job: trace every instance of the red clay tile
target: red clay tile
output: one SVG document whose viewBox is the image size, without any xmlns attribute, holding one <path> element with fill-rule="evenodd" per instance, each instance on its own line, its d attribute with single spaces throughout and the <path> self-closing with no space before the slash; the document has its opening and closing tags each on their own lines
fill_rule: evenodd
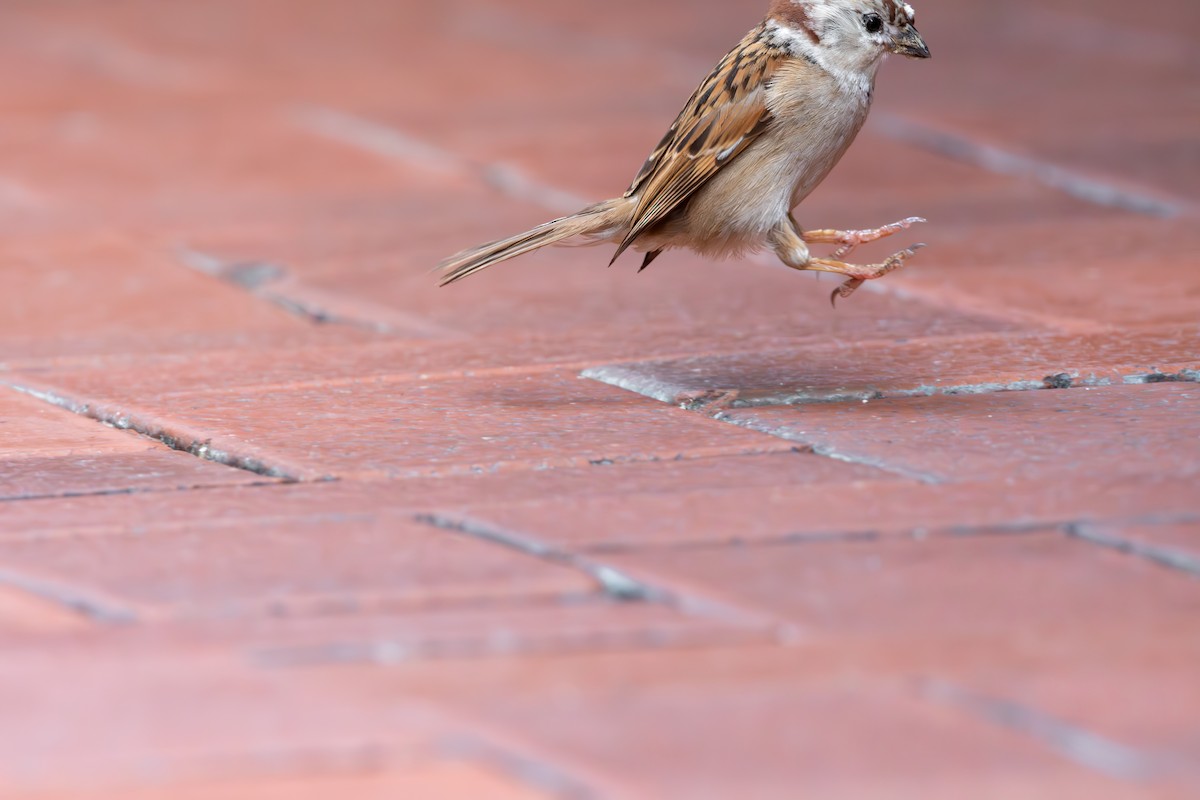
<svg viewBox="0 0 1200 800">
<path fill-rule="evenodd" d="M 1141 769 L 1166 781 L 1195 787 L 1197 759 L 1200 755 L 1200 739 L 1196 735 L 1194 721 L 1200 702 L 1200 695 L 1192 678 L 1198 654 L 1192 642 L 1171 634 L 1165 628 L 1157 635 L 1114 624 L 1106 636 L 1108 656 L 1102 660 L 1091 657 L 1087 647 L 1068 639 L 1038 655 L 1027 652 L 1023 668 L 998 664 L 977 668 L 970 677 L 971 691 L 987 697 L 1014 699 L 1049 719 L 1063 721 L 1084 731 L 1103 732 L 1105 738 L 1144 762 Z"/>
<path fill-rule="evenodd" d="M 1059 532 L 1003 535 L 893 539 L 874 541 L 819 541 L 781 546 L 651 551 L 611 555 L 610 561 L 636 573 L 649 574 L 668 584 L 677 580 L 718 597 L 734 599 L 784 614 L 801 628 L 801 636 L 942 638 L 999 640 L 1012 637 L 1058 643 L 1075 636 L 1084 642 L 1109 630 L 1142 630 L 1159 626 L 1162 613 L 1181 624 L 1200 603 L 1200 594 L 1186 577 L 1166 580 L 1158 568 L 1069 539 Z"/>
<path fill-rule="evenodd" d="M 438 288 L 430 270 L 444 257 L 464 247 L 544 221 L 549 211 L 495 212 L 480 203 L 465 203 L 464 208 L 422 213 L 412 225 L 428 218 L 445 231 L 421 238 L 395 228 L 393 220 L 354 224 L 332 235 L 323 226 L 298 246 L 270 232 L 216 234 L 198 240 L 197 247 L 231 262 L 246 259 L 285 263 L 303 284 L 321 292 L 422 317 L 442 329 L 471 334 L 552 335 L 584 330 L 597 341 L 636 342 L 658 331 L 674 335 L 679 346 L 692 347 L 697 339 L 716 346 L 749 332 L 779 337 L 805 337 L 813 335 L 928 335 L 935 332 L 994 330 L 1014 327 L 984 317 L 935 308 L 903 298 L 864 293 L 835 312 L 827 301 L 834 284 L 778 266 L 772 259 L 710 262 L 682 252 L 662 259 L 653 269 L 637 275 L 632 261 L 606 269 L 605 248 L 561 249 L 534 254 L 450 287 Z M 858 218 L 860 225 L 893 219 Z M 907 241 L 916 241 L 926 233 L 914 232 Z M 476 221 L 486 213 L 487 227 Z"/>
<path fill-rule="evenodd" d="M 504 529 L 583 551 L 692 543 L 717 543 L 858 534 L 1061 526 L 1078 521 L 1127 520 L 1196 513 L 1193 480 L 1187 476 L 1146 475 L 1100 476 L 1086 484 L 1072 477 L 1013 481 L 998 495 L 989 483 L 924 484 L 866 465 L 846 464 L 809 454 L 788 452 L 757 456 L 728 456 L 680 461 L 634 463 L 387 481 L 278 485 L 181 495 L 155 494 L 66 498 L 52 502 L 30 501 L 6 505 L 0 538 L 7 541 L 123 534 L 140 527 L 171 533 L 196 529 L 198 518 L 211 518 L 211 526 L 233 530 L 281 524 L 279 520 L 361 515 L 365 523 L 380 524 L 402 512 L 465 513 Z"/>
<path fill-rule="evenodd" d="M 728 419 L 757 430 L 769 430 L 846 459 L 883 466 L 936 481 L 967 480 L 1015 481 L 1070 476 L 1082 481 L 1098 481 L 1116 476 L 1176 474 L 1195 475 L 1198 449 L 1177 443 L 1194 441 L 1200 391 L 1193 383 L 1160 384 L 1073 389 L 1061 392 L 1040 391 L 887 399 L 872 402 L 779 409 L 769 408 L 731 411 Z"/>
<path fill-rule="evenodd" d="M 17 589 L 0 586 L 0 629 L 6 637 L 21 633 L 48 634 L 79 631 L 87 627 L 87 622 L 83 617 L 53 603 L 33 596 Z"/>
<path fill-rule="evenodd" d="M 540 471 L 525 470 L 407 479 L 403 481 L 364 481 L 274 485 L 171 496 L 157 494 L 61 498 L 51 506 L 41 502 L 13 503 L 4 510 L 7 526 L 0 526 L 0 541 L 120 535 L 135 529 L 153 529 L 167 533 L 194 530 L 203 525 L 234 531 L 281 524 L 282 518 L 295 518 L 297 524 L 310 518 L 360 520 L 365 524 L 384 525 L 401 515 L 443 510 L 455 512 L 494 503 L 550 503 L 552 518 L 569 514 L 572 507 L 586 508 L 590 498 L 614 503 L 634 493 L 680 495 L 688 503 L 705 493 L 716 494 L 739 487 L 809 486 L 812 493 L 826 492 L 839 483 L 868 484 L 902 480 L 869 467 L 847 464 L 801 452 L 787 451 L 760 455 L 718 456 L 677 461 L 617 462 Z"/>
<path fill-rule="evenodd" d="M 240 485 L 267 482 L 274 479 L 207 461 L 147 443 L 143 453 L 102 453 L 89 449 L 86 455 L 73 455 L 69 452 L 54 456 L 0 457 L 0 502 L 81 495 L 135 492 L 188 490 L 216 486 Z M 6 515 L 0 510 L 0 519 Z"/>
<path fill-rule="evenodd" d="M 7 798 L 24 792 L 117 789 L 160 786 L 170 795 L 170 782 L 296 775 L 367 772 L 370 764 L 417 763 L 438 739 L 464 729 L 418 698 L 385 707 L 344 704 L 301 675 L 267 674 L 224 656 L 177 643 L 174 651 L 144 646 L 128 637 L 104 642 L 94 637 L 89 641 L 65 642 L 10 654 L 1 669 L 0 694 L 9 713 L 0 724 L 2 778 L 0 790 Z M 64 768 L 65 755 L 70 753 L 70 769 Z"/>
<path fill-rule="evenodd" d="M 592 462 L 648 460 L 791 450 L 792 444 L 779 439 L 718 424 L 567 373 L 514 374 L 445 380 L 315 382 L 284 388 L 250 389 L 232 394 L 167 394 L 158 399 L 144 395 L 131 407 L 119 372 L 112 370 L 102 376 L 109 388 L 101 394 L 88 393 L 77 399 L 110 414 L 120 414 L 186 442 L 203 442 L 214 449 L 255 460 L 284 474 L 297 476 L 392 477 L 585 465 Z M 70 397 L 70 380 L 53 379 Z M 239 369 L 258 371 L 243 358 Z"/>
<path fill-rule="evenodd" d="M 355 696 L 386 695 L 403 687 L 422 691 L 491 723 L 518 729 L 565 760 L 587 763 L 606 774 L 634 782 L 636 790 L 649 796 L 721 797 L 744 792 L 756 797 L 792 797 L 798 792 L 828 797 L 956 797 L 975 793 L 987 797 L 1058 797 L 1071 795 L 1122 798 L 1140 797 L 1145 788 L 1125 786 L 1085 770 L 1017 736 L 922 702 L 913 690 L 914 681 L 882 664 L 830 662 L 819 649 L 746 650 L 689 654 L 656 652 L 618 657 L 560 657 L 508 663 L 438 665 L 438 670 L 400 668 L 381 673 L 354 673 Z M 755 675 L 753 687 L 744 683 L 749 674 Z"/>
<path fill-rule="evenodd" d="M 10 384 L 62 384 L 81 394 L 109 395 L 114 371 L 122 372 L 121 391 L 142 396 L 181 397 L 188 394 L 233 395 L 251 390 L 274 391 L 360 383 L 396 384 L 490 376 L 511 378 L 520 374 L 578 369 L 618 360 L 677 359 L 696 355 L 697 340 L 706 342 L 705 354 L 772 352 L 798 347 L 857 347 L 929 338 L 960 351 L 996 345 L 978 337 L 983 333 L 1015 333 L 1011 325 L 954 314 L 925 316 L 923 306 L 882 299 L 887 312 L 877 317 L 869 310 L 849 319 L 839 316 L 799 319 L 785 327 L 768 319 L 718 332 L 708 331 L 702 319 L 678 320 L 608 332 L 601 338 L 593 327 L 557 332 L 537 328 L 479 337 L 442 340 L 381 338 L 365 342 L 345 341 L 335 334 L 306 342 L 255 341 L 261 363 L 248 370 L 245 349 L 227 346 L 216 337 L 198 350 L 103 357 L 13 360 Z M 1146 344 L 1142 351 L 1161 352 L 1169 345 Z"/>
<path fill-rule="evenodd" d="M 875 477 L 837 486 L 782 482 L 775 486 L 708 488 L 616 496 L 545 498 L 506 502 L 498 494 L 484 493 L 470 507 L 471 515 L 500 527 L 585 552 L 605 553 L 632 550 L 761 542 L 874 537 L 882 535 L 963 532 L 1014 531 L 1060 527 L 1076 521 L 1145 518 L 1160 514 L 1190 515 L 1197 511 L 1192 477 L 1169 478 L 1159 475 L 1097 475 L 1085 482 L 1069 474 L 1060 480 L 1049 474 L 1030 480 L 1005 481 L 1005 492 L 996 492 L 994 483 L 921 484 L 878 469 Z M 565 517 L 575 520 L 569 527 L 556 522 Z"/>
<path fill-rule="evenodd" d="M 238 779 L 147 780 L 140 784 L 118 783 L 110 787 L 77 791 L 10 795 L 15 800 L 95 800 L 120 797 L 135 800 L 153 800 L 167 796 L 187 800 L 321 800 L 333 797 L 353 797 L 357 800 L 386 800 L 397 797 L 433 797 L 457 800 L 484 797 L 500 800 L 543 800 L 556 796 L 521 784 L 484 767 L 447 761 L 440 763 L 436 762 L 390 768 L 371 765 L 346 768 L 335 767 L 324 773 L 253 777 Z"/>
<path fill-rule="evenodd" d="M 1083 13 L 1067 0 L 917 4 L 935 59 L 885 65 L 872 120 L 843 163 L 799 212 L 804 225 L 862 226 L 920 213 L 932 221 L 902 238 L 931 244 L 911 266 L 829 310 L 832 285 L 751 259 L 719 265 L 681 253 L 634 277 L 632 261 L 606 272 L 603 249 L 546 252 L 439 291 L 427 269 L 448 253 L 621 189 L 697 81 L 763 12 L 763 5 L 611 2 L 602 12 L 539 0 L 463 0 L 452 5 L 306 0 L 125 2 L 12 4 L 0 25 L 0 153 L 0 382 L 50 390 L 105 414 L 310 479 L 336 473 L 341 481 L 269 484 L 24 397 L 1 395 L 0 441 L 0 508 L 0 708 L 0 794 L 103 796 L 412 795 L 794 797 L 1191 797 L 1196 779 L 1195 498 L 1193 384 L 1079 387 L 1080 383 L 1196 368 L 1197 262 L 1193 2 L 1163 0 L 1153 12 L 1116 0 L 1098 0 Z M 603 366 L 722 412 L 715 388 L 767 403 L 837 390 L 1063 385 L 1068 371 L 1077 389 L 724 410 L 759 434 L 575 377 Z M 418 513 L 474 534 L 415 527 Z M 642 601 L 616 602 L 633 580 Z"/>
<path fill-rule="evenodd" d="M 988 226 L 941 229 L 928 252 L 921 252 L 926 268 L 906 273 L 903 291 L 931 304 L 949 304 L 965 312 L 1005 314 L 1069 331 L 1103 330 L 1114 325 L 1191 324 L 1200 290 L 1194 265 L 1200 256 L 1200 241 L 1191 222 L 1138 219 L 1128 215 L 1122 219 L 1105 219 L 1101 236 L 1094 221 L 1039 223 L 1017 226 Z"/>
<path fill-rule="evenodd" d="M 210 497 L 207 514 L 192 506 L 193 523 L 184 528 L 130 515 L 126 536 L 35 539 L 0 544 L 0 561 L 10 569 L 64 581 L 137 604 L 155 614 L 177 616 L 239 617 L 361 613 L 373 609 L 413 609 L 564 600 L 598 593 L 599 585 L 582 573 L 487 543 L 411 521 L 413 514 L 345 511 L 288 518 L 280 507 L 275 518 L 247 525 L 243 518 L 220 515 Z"/>
<path fill-rule="evenodd" d="M 176 352 L 208 347 L 241 347 L 252 343 L 301 345 L 317 339 L 314 325 L 243 290 L 185 267 L 172 255 L 153 243 L 145 246 L 124 235 L 83 236 L 62 244 L 38 237 L 6 242 L 3 271 L 6 290 L 0 301 L 0 363 L 10 365 L 32 359 L 69 355 L 86 356 L 98 353 Z M 332 328 L 319 331 L 326 341 L 344 341 L 356 332 Z"/>
<path fill-rule="evenodd" d="M 1034 334 L 998 336 L 988 335 L 926 338 L 910 341 L 818 342 L 775 352 L 751 351 L 727 355 L 705 355 L 669 361 L 650 360 L 588 368 L 583 374 L 672 404 L 736 391 L 729 401 L 736 405 L 771 405 L 866 401 L 924 395 L 967 395 L 1002 391 L 1053 388 L 1120 386 L 1135 382 L 1200 379 L 1200 330 L 1189 324 L 1101 334 L 1063 335 Z"/>
<path fill-rule="evenodd" d="M 350 614 L 339 617 L 317 614 L 286 616 L 271 620 L 192 619 L 174 629 L 211 646 L 236 647 L 255 664 L 271 670 L 301 670 L 358 665 L 386 667 L 410 663 L 480 661 L 578 653 L 634 652 L 651 649 L 686 651 L 711 647 L 737 647 L 774 641 L 789 630 L 774 615 L 748 610 L 724 600 L 714 600 L 698 593 L 686 597 L 696 607 L 683 611 L 663 603 L 602 601 L 516 604 L 437 609 L 411 614 Z"/>
</svg>

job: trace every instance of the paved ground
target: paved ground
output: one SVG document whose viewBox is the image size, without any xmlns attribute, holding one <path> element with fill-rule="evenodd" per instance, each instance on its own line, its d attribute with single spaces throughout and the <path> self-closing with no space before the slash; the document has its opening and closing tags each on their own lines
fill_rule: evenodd
<svg viewBox="0 0 1200 800">
<path fill-rule="evenodd" d="M 631 797 L 682 798 L 1187 798 L 1200 788 L 1200 49 L 1195 1 L 1117 2 L 922 0 L 919 19 L 935 59 L 886 65 L 875 113 L 853 151 L 799 215 L 805 226 L 861 227 L 921 214 L 928 247 L 910 267 L 830 310 L 831 283 L 760 262 L 715 264 L 671 253 L 645 273 L 589 248 L 540 254 L 439 291 L 428 270 L 444 254 L 621 190 L 700 76 L 763 13 L 757 2 L 317 1 L 13 0 L 0 9 L 0 780 L 3 798 Z"/>
</svg>

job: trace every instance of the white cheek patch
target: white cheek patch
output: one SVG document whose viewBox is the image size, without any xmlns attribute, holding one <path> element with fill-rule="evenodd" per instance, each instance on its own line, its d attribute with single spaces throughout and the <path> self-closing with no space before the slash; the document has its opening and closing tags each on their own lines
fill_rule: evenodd
<svg viewBox="0 0 1200 800">
<path fill-rule="evenodd" d="M 817 48 L 812 35 L 807 32 L 798 31 L 781 23 L 774 19 L 768 19 L 767 24 L 767 32 L 775 45 L 793 55 L 802 57 L 815 61 L 818 56 Z"/>
</svg>

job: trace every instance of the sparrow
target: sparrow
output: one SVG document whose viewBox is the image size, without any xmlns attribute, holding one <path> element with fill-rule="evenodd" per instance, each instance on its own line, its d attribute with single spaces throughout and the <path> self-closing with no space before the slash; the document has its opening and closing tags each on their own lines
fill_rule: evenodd
<svg viewBox="0 0 1200 800">
<path fill-rule="evenodd" d="M 450 284 L 500 262 L 551 245 L 582 237 L 584 243 L 614 243 L 617 247 L 610 265 L 629 247 L 645 254 L 639 272 L 647 268 L 664 250 L 683 247 L 709 257 L 728 257 L 768 248 L 789 268 L 840 274 L 848 279 L 833 292 L 831 302 L 850 296 L 862 283 L 895 271 L 923 245 L 914 245 L 877 264 L 855 265 L 842 261 L 857 245 L 887 237 L 923 220 L 916 217 L 869 230 L 802 229 L 791 212 L 829 173 L 852 143 L 867 118 L 878 68 L 889 52 L 923 60 L 931 53 L 915 26 L 914 8 L 899 0 L 773 0 L 764 21 L 748 33 L 718 64 L 694 92 L 624 194 L 538 226 L 525 232 L 460 252 L 440 263 L 441 285 Z M 816 257 L 808 251 L 811 244 L 838 245 L 829 258 Z"/>
</svg>

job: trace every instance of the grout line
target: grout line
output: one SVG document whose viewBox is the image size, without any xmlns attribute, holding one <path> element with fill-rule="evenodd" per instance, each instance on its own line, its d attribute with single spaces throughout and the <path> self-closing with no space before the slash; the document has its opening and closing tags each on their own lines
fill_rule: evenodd
<svg viewBox="0 0 1200 800">
<path fill-rule="evenodd" d="M 944 396 L 973 395 L 1080 388 L 1100 388 L 1127 385 L 1147 385 L 1163 383 L 1179 383 L 1200 382 L 1200 370 L 1184 369 L 1174 373 L 1152 372 L 1105 377 L 1094 374 L 1082 375 L 1082 370 L 1072 370 L 1050 374 L 1040 379 L 941 386 L 926 385 L 891 391 L 867 390 L 857 392 L 814 395 L 795 393 L 735 400 L 729 405 L 731 409 L 763 407 L 795 406 L 866 402 L 887 399 L 899 399 Z"/>
<path fill-rule="evenodd" d="M 131 487 L 76 491 L 68 491 L 34 494 L 0 495 L 0 503 L 9 503 L 103 497 L 135 495 L 162 495 L 180 492 L 205 491 L 207 490 L 277 486 L 281 483 L 275 480 L 265 480 L 234 483 L 195 484 L 161 487 Z M 8 541 L 0 536 L 0 541 Z"/>
<path fill-rule="evenodd" d="M 595 581 L 606 595 L 617 601 L 660 604 L 689 616 L 709 619 L 741 627 L 749 626 L 770 630 L 780 642 L 795 639 L 795 630 L 790 624 L 703 598 L 671 591 L 635 578 L 616 568 L 530 537 L 504 530 L 475 520 L 450 517 L 438 514 L 419 514 L 414 518 L 417 522 L 498 545 L 544 561 L 578 571 Z"/>
<path fill-rule="evenodd" d="M 1096 531 L 1088 523 L 1074 523 L 1065 528 L 1067 535 L 1090 544 L 1114 550 L 1123 554 L 1137 557 L 1161 566 L 1200 578 L 1200 557 L 1184 551 L 1159 546 Z"/>
<path fill-rule="evenodd" d="M 462 174 L 471 176 L 506 196 L 531 203 L 555 214 L 572 213 L 593 202 L 561 188 L 537 180 L 515 166 L 497 162 L 479 163 L 407 133 L 400 129 L 332 108 L 320 107 L 306 107 L 295 110 L 291 115 L 294 124 L 309 132 L 410 167 L 439 174 Z"/>
<path fill-rule="evenodd" d="M 880 459 L 867 457 L 841 451 L 831 446 L 815 443 L 808 439 L 799 437 L 785 428 L 762 424 L 753 419 L 744 419 L 731 417 L 722 412 L 712 416 L 716 420 L 787 441 L 795 442 L 806 447 L 816 456 L 848 464 L 865 467 L 927 485 L 941 485 L 947 480 L 941 475 L 890 463 Z"/>
<path fill-rule="evenodd" d="M 759 407 L 801 407 L 808 405 L 919 397 L 989 394 L 1013 391 L 1065 390 L 1073 387 L 1094 388 L 1116 385 L 1111 379 L 1094 377 L 1080 381 L 1065 372 L 1047 376 L 1040 381 L 1022 381 L 1005 384 L 981 384 L 946 387 L 920 387 L 888 393 L 879 392 L 833 395 L 828 397 L 803 399 L 801 395 L 761 398 L 742 402 L 736 398 L 737 390 L 719 393 L 716 402 L 684 404 L 682 408 L 749 430 L 793 442 L 806 447 L 815 455 L 850 464 L 868 467 L 928 485 L 943 484 L 947 479 L 941 475 L 843 451 L 792 432 L 787 427 L 766 424 L 753 417 L 732 416 L 728 411 Z M 1148 385 L 1160 383 L 1200 382 L 1200 371 L 1188 369 L 1168 375 L 1160 372 L 1122 376 L 1120 385 Z M 725 402 L 720 398 L 732 398 Z"/>
<path fill-rule="evenodd" d="M 364 664 L 388 666 L 415 660 L 472 659 L 518 656 L 529 656 L 640 650 L 660 650 L 664 648 L 700 648 L 725 647 L 750 641 L 759 644 L 771 640 L 757 633 L 751 639 L 732 637 L 729 630 L 683 630 L 663 629 L 650 622 L 644 627 L 629 629 L 568 628 L 550 633 L 521 634 L 503 627 L 491 629 L 484 634 L 434 635 L 407 642 L 397 637 L 326 641 L 310 644 L 258 647 L 249 654 L 257 664 L 266 668 L 301 668 L 345 664 Z M 786 629 L 775 632 L 774 641 L 791 644 L 797 638 Z"/>
<path fill-rule="evenodd" d="M 854 465 L 864 466 L 920 482 L 927 485 L 938 485 L 945 482 L 945 478 L 941 475 L 892 464 L 879 459 L 865 457 L 839 451 L 829 446 L 817 444 L 810 447 L 815 455 Z M 737 425 L 792 441 L 802 442 L 802 440 L 791 437 L 784 430 L 751 424 L 743 424 L 739 421 L 732 421 Z"/>
<path fill-rule="evenodd" d="M 292 122 L 307 131 L 355 148 L 432 173 L 449 174 L 461 172 L 465 166 L 462 158 L 450 151 L 412 136 L 398 129 L 332 108 L 317 106 L 295 108 L 290 115 Z"/>
<path fill-rule="evenodd" d="M 1144 385 L 1164 383 L 1200 383 L 1200 369 L 1183 369 L 1176 373 L 1168 373 L 1156 372 L 1123 376 L 1123 384 L 1128 385 Z"/>
<path fill-rule="evenodd" d="M 266 600 L 262 598 L 220 605 L 221 618 L 269 617 L 273 619 L 323 619 L 357 617 L 375 614 L 481 611 L 500 612 L 541 607 L 554 603 L 576 606 L 599 602 L 594 595 L 578 592 L 562 592 L 535 590 L 516 595 L 490 594 L 486 591 L 458 596 L 437 596 L 421 599 L 399 592 L 374 592 L 348 595 L 338 592 L 307 594 L 293 594 L 286 597 Z M 216 616 L 210 613 L 205 616 L 210 619 Z"/>
<path fill-rule="evenodd" d="M 832 530 L 782 534 L 775 536 L 748 539 L 739 537 L 722 540 L 708 540 L 700 539 L 660 542 L 608 542 L 582 547 L 583 552 L 595 554 L 632 554 L 645 552 L 722 550 L 731 547 L 742 549 L 765 548 L 786 548 L 816 544 L 840 543 L 845 544 L 877 543 L 885 540 L 906 539 L 920 541 L 936 538 L 961 538 L 1047 534 L 1059 532 L 1063 525 L 1055 522 L 1032 522 L 969 526 L 949 526 L 935 529 L 923 528 L 890 531 L 886 528 L 853 530 Z"/>
<path fill-rule="evenodd" d="M 875 543 L 887 537 L 887 533 L 877 530 L 837 531 L 790 534 L 767 537 L 746 538 L 735 534 L 723 539 L 701 539 L 658 541 L 610 541 L 585 545 L 579 549 L 584 553 L 600 555 L 621 555 L 670 552 L 718 551 L 733 548 L 740 550 L 759 548 L 780 548 L 825 543 Z"/>
<path fill-rule="evenodd" d="M 183 265 L 195 271 L 244 290 L 281 308 L 291 314 L 317 324 L 341 324 L 378 333 L 390 332 L 387 326 L 368 320 L 354 319 L 335 314 L 310 303 L 288 297 L 280 293 L 267 290 L 266 286 L 284 277 L 288 271 L 281 265 L 266 262 L 240 263 L 229 263 L 211 254 L 195 250 L 185 246 L 177 250 L 177 257 Z"/>
<path fill-rule="evenodd" d="M 213 447 L 211 442 L 181 431 L 172 432 L 161 426 L 141 421 L 133 415 L 120 411 L 112 411 L 93 404 L 80 402 L 52 391 L 9 382 L 9 388 L 75 414 L 86 417 L 119 430 L 130 430 L 159 442 L 174 450 L 225 466 L 289 482 L 302 482 L 304 478 L 280 466 L 271 464 L 251 456 L 242 456 Z"/>
<path fill-rule="evenodd" d="M 68 610 L 95 622 L 113 625 L 123 625 L 137 622 L 137 615 L 131 609 L 94 598 L 77 590 L 46 581 L 21 575 L 0 569 L 0 584 L 21 591 Z"/>
<path fill-rule="evenodd" d="M 1195 212 L 1195 208 L 1187 201 L 1163 197 L 1158 193 L 1093 178 L 1076 171 L 975 140 L 966 135 L 917 122 L 898 115 L 883 113 L 876 117 L 879 129 L 890 138 L 932 153 L 994 173 L 1030 179 L 1046 187 L 1060 191 L 1085 202 L 1100 206 L 1114 208 L 1160 218 L 1171 218 Z"/>
<path fill-rule="evenodd" d="M 456 519 L 436 514 L 419 514 L 414 521 L 446 531 L 458 533 L 495 544 L 547 562 L 572 569 L 583 573 L 595 581 L 610 598 L 624 602 L 646 602 L 676 605 L 676 600 L 671 593 L 638 580 L 616 569 L 531 538 L 485 525 L 469 519 Z"/>
<path fill-rule="evenodd" d="M 326 296 L 301 284 L 302 292 L 290 294 L 272 285 L 278 282 L 288 282 L 289 270 L 282 265 L 268 262 L 227 262 L 217 256 L 185 247 L 178 248 L 177 257 L 184 266 L 243 290 L 315 325 L 342 325 L 373 333 L 434 339 L 455 338 L 462 336 L 461 332 L 416 315 L 386 307 L 376 308 L 377 315 L 348 313 L 338 308 L 347 304 L 337 296 Z M 353 303 L 362 311 L 363 301 Z M 313 297 L 295 296 L 306 292 Z"/>
<path fill-rule="evenodd" d="M 439 749 L 444 755 L 486 765 L 513 778 L 521 784 L 534 790 L 537 794 L 565 800 L 596 800 L 606 795 L 594 788 L 587 782 L 563 768 L 561 761 L 549 758 L 541 758 L 505 747 L 473 734 L 457 734 L 441 740 Z"/>
<path fill-rule="evenodd" d="M 347 480 L 404 480 L 422 478 L 444 478 L 493 474 L 502 470 L 517 472 L 539 471 L 548 469 L 601 468 L 617 465 L 689 461 L 719 457 L 730 457 L 767 455 L 795 451 L 793 447 L 776 445 L 772 446 L 752 447 L 719 445 L 704 447 L 694 447 L 684 452 L 674 451 L 646 454 L 588 453 L 544 458 L 536 460 L 499 460 L 486 463 L 474 462 L 428 463 L 415 466 L 380 469 L 354 470 L 342 470 L 337 477 Z"/>
<path fill-rule="evenodd" d="M 726 413 L 727 409 L 736 404 L 736 391 L 723 393 L 718 393 L 710 403 L 699 402 L 694 399 L 681 405 L 685 410 L 745 429 L 801 445 L 810 450 L 814 455 L 842 462 L 868 467 L 929 485 L 936 485 L 945 481 L 942 476 L 840 451 L 826 445 L 814 444 L 809 438 L 802 438 L 783 427 L 764 424 L 753 418 L 735 417 Z M 629 379 L 628 375 L 619 376 L 620 368 L 603 367 L 584 370 L 581 376 L 662 401 L 668 396 L 660 390 L 664 389 L 673 397 L 665 402 L 675 404 L 681 395 L 677 388 L 665 382 L 647 378 L 644 383 Z M 854 400 L 863 400 L 859 395 Z"/>
<path fill-rule="evenodd" d="M 1113 778 L 1131 781 L 1143 781 L 1153 777 L 1159 772 L 1158 758 L 1089 730 L 1014 701 L 988 696 L 940 679 L 929 679 L 922 682 L 918 692 L 924 699 L 957 709 L 995 726 L 1007 729 L 1032 739 L 1076 764 Z"/>
<path fill-rule="evenodd" d="M 1091 521 L 1045 519 L 1023 522 L 1005 522 L 971 525 L 946 525 L 939 527 L 888 528 L 884 527 L 854 530 L 820 530 L 749 539 L 735 536 L 725 539 L 702 539 L 667 541 L 610 541 L 584 546 L 580 552 L 597 555 L 671 551 L 718 550 L 730 547 L 745 548 L 765 548 L 788 547 L 830 543 L 872 543 L 887 540 L 915 540 L 988 538 L 1070 533 L 1073 526 L 1088 525 Z M 1180 514 L 1154 514 L 1105 520 L 1106 524 L 1149 525 L 1192 524 L 1200 522 L 1200 514 L 1184 513 Z"/>
<path fill-rule="evenodd" d="M 136 538 L 142 534 L 120 521 L 97 522 L 72 522 L 35 530 L 0 531 L 0 546 L 20 542 L 33 542 Z M 327 524 L 334 526 L 359 519 L 353 515 L 341 512 L 320 513 L 297 516 L 284 511 L 273 511 L 269 513 L 245 513 L 229 517 L 213 516 L 204 520 L 206 530 L 217 532 L 229 532 L 243 529 L 248 525 L 259 527 L 270 525 Z M 166 534 L 186 532 L 195 529 L 196 523 L 191 517 L 177 518 L 164 517 L 155 521 L 154 531 Z M 194 491 L 209 491 L 225 489 L 271 489 L 290 485 L 283 483 L 256 483 L 206 487 L 197 487 Z"/>
<path fill-rule="evenodd" d="M 895 466 L 873 459 L 867 459 L 835 451 L 831 447 L 813 444 L 810 440 L 799 438 L 785 428 L 765 425 L 752 418 L 738 418 L 727 415 L 724 410 L 727 406 L 721 405 L 716 413 L 704 410 L 708 407 L 704 404 L 689 404 L 681 406 L 688 412 L 699 413 L 703 416 L 786 441 L 795 442 L 817 456 L 873 468 L 909 479 L 914 479 L 927 484 L 942 483 L 941 477 L 928 473 L 918 472 Z"/>
<path fill-rule="evenodd" d="M 1106 376 L 1079 369 L 1054 372 L 1042 377 L 1011 381 L 944 385 L 927 384 L 891 390 L 868 389 L 822 393 L 780 391 L 774 394 L 740 396 L 742 390 L 713 388 L 704 393 L 644 373 L 644 368 L 694 359 L 690 357 L 681 359 L 654 359 L 589 367 L 581 371 L 580 376 L 662 402 L 696 411 L 717 409 L 721 411 L 754 408 L 859 403 L 890 399 L 989 394 L 1011 392 L 1158 384 L 1163 383 L 1200 383 L 1200 368 L 1183 368 L 1176 372 L 1150 371 Z M 703 361 L 718 361 L 724 355 L 702 356 Z"/>
</svg>

